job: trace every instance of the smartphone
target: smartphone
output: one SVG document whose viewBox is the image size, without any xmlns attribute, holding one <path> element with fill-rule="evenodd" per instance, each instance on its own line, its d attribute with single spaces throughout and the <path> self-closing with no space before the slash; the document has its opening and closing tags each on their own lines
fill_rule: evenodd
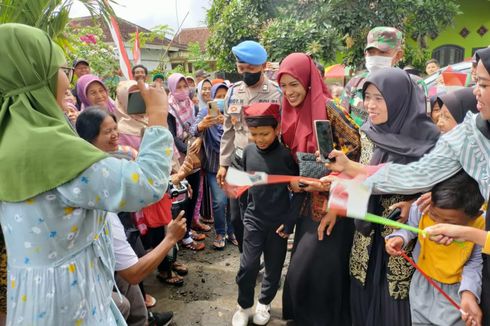
<svg viewBox="0 0 490 326">
<path fill-rule="evenodd" d="M 141 95 L 142 94 L 138 91 L 134 92 L 132 92 L 128 94 L 128 98 L 127 113 L 130 114 L 142 114 L 146 113 L 146 106 L 144 100 Z"/>
<path fill-rule="evenodd" d="M 212 116 L 213 117 L 217 117 L 219 114 L 219 109 L 216 101 L 211 101 L 209 102 L 208 103 L 208 115 Z"/>
<path fill-rule="evenodd" d="M 399 219 L 401 214 L 401 210 L 400 208 L 396 208 L 390 212 L 386 218 L 390 219 L 391 220 L 395 220 L 395 221 Z"/>
<path fill-rule="evenodd" d="M 333 144 L 333 138 L 331 126 L 330 121 L 326 120 L 314 120 L 314 124 L 319 154 L 320 152 L 320 158 L 322 162 L 330 162 L 334 160 L 328 158 L 328 156 L 333 149 L 334 149 Z"/>
</svg>

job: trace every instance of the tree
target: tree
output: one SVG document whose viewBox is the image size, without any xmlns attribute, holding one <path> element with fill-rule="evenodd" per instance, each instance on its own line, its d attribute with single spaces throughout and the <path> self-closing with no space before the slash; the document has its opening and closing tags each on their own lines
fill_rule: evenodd
<svg viewBox="0 0 490 326">
<path fill-rule="evenodd" d="M 63 33 L 69 21 L 69 12 L 74 0 L 0 0 L 0 24 L 7 23 L 20 23 L 36 27 L 45 31 L 53 38 L 53 40 L 63 46 L 67 44 Z M 114 14 L 109 2 L 116 3 L 112 0 L 107 1 L 103 0 L 79 0 L 88 10 L 92 16 L 98 15 L 102 15 L 106 17 Z"/>
<path fill-rule="evenodd" d="M 208 58 L 205 52 L 201 51 L 200 44 L 197 42 L 190 42 L 187 46 L 187 50 L 189 54 L 188 56 L 188 60 L 192 62 L 194 69 L 202 69 L 208 71 L 210 70 L 210 67 L 208 63 Z"/>
</svg>

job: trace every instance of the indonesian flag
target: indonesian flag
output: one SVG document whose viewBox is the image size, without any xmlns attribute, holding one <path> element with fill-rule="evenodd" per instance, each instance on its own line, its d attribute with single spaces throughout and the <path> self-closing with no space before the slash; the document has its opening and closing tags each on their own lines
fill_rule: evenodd
<svg viewBox="0 0 490 326">
<path fill-rule="evenodd" d="M 371 188 L 363 184 L 361 180 L 352 179 L 352 180 L 338 178 L 333 181 L 330 188 L 330 195 L 328 203 L 328 210 L 332 210 L 336 211 L 338 215 L 360 219 L 364 219 L 366 215 L 368 202 L 371 194 Z"/>
<path fill-rule="evenodd" d="M 119 26 L 115 17 L 111 16 L 110 20 L 106 20 L 113 40 L 117 48 L 119 56 L 119 60 L 120 68 L 123 74 L 128 80 L 132 79 L 132 75 L 130 62 L 125 48 L 123 40 L 120 33 Z"/>
<path fill-rule="evenodd" d="M 133 63 L 136 65 L 141 64 L 141 52 L 140 48 L 139 31 L 137 27 L 136 31 L 134 44 L 133 53 Z"/>
</svg>

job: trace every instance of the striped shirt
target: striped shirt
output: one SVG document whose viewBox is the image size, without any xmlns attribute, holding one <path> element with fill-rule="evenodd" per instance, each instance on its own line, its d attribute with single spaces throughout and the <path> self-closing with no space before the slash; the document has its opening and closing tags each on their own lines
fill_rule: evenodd
<svg viewBox="0 0 490 326">
<path fill-rule="evenodd" d="M 464 169 L 471 177 L 477 181 L 482 195 L 486 199 L 489 193 L 490 142 L 476 127 L 476 114 L 468 112 L 463 123 L 441 137 L 432 151 L 425 155 L 418 161 L 405 165 L 388 163 L 374 174 L 367 179 L 365 183 L 373 186 L 373 194 L 391 193 L 400 194 L 411 194 L 428 191 L 436 184 L 456 174 L 460 169 Z"/>
</svg>

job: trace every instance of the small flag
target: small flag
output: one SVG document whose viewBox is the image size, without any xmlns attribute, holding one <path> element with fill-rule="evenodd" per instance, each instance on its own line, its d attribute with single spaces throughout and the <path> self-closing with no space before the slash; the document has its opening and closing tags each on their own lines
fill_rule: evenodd
<svg viewBox="0 0 490 326">
<path fill-rule="evenodd" d="M 342 179 L 337 179 L 332 182 L 330 189 L 330 196 L 328 204 L 328 210 L 335 210 L 339 215 L 351 217 L 353 218 L 364 219 L 367 213 L 367 207 L 371 192 L 371 188 L 364 184 L 359 180 L 354 179 L 350 180 Z"/>
<path fill-rule="evenodd" d="M 133 52 L 133 63 L 136 65 L 141 64 L 141 52 L 140 48 L 139 31 L 137 27 L 136 31 L 134 43 Z"/>
</svg>

